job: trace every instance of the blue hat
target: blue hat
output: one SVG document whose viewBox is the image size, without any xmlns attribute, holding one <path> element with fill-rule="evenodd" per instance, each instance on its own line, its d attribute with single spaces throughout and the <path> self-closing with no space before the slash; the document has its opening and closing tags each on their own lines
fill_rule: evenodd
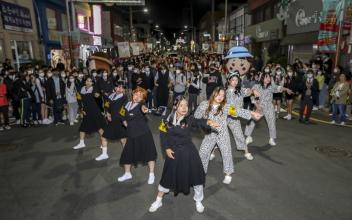
<svg viewBox="0 0 352 220">
<path fill-rule="evenodd" d="M 225 59 L 236 58 L 246 58 L 250 57 L 251 58 L 253 57 L 249 52 L 247 48 L 240 46 L 236 47 L 229 48 L 231 49 L 228 52 L 227 57 L 226 55 Z"/>
</svg>

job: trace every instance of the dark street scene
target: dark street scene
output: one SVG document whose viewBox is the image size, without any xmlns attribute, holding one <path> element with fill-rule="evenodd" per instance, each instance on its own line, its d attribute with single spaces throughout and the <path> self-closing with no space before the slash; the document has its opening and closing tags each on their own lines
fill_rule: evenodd
<svg viewBox="0 0 352 220">
<path fill-rule="evenodd" d="M 0 220 L 111 220 L 115 219 L 144 220 L 214 220 L 352 220 L 352 0 L 70 0 L 0 0 Z"/>
</svg>

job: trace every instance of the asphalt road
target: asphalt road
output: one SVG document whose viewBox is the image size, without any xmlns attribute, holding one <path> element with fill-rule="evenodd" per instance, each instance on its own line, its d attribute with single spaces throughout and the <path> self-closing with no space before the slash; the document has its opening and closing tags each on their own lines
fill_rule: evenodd
<svg viewBox="0 0 352 220">
<path fill-rule="evenodd" d="M 71 148 L 78 142 L 78 126 L 51 126 L 26 129 L 18 128 L 0 133 L 0 219 L 9 220 L 31 219 L 35 220 L 48 219 L 99 220 L 122 219 L 164 219 L 240 219 L 296 220 L 311 219 L 323 220 L 325 219 L 352 220 L 352 159 L 351 128 L 317 124 L 308 125 L 300 124 L 296 120 L 290 121 L 279 120 L 277 124 L 278 130 L 277 147 L 268 146 L 268 132 L 265 123 L 261 122 L 254 132 L 254 143 L 249 146 L 255 158 L 252 162 L 243 158 L 242 152 L 234 151 L 235 169 L 232 184 L 223 185 L 222 162 L 219 153 L 214 161 L 210 162 L 205 188 L 204 213 L 198 215 L 191 195 L 185 196 L 181 194 L 176 197 L 172 194 L 165 196 L 162 207 L 155 213 L 148 213 L 148 208 L 155 198 L 163 164 L 163 158 L 160 148 L 157 129 L 159 118 L 150 115 L 150 123 L 158 149 L 158 155 L 156 175 L 158 179 L 154 185 L 147 185 L 148 172 L 146 167 L 139 167 L 133 170 L 134 180 L 124 183 L 118 183 L 116 178 L 124 172 L 118 165 L 121 149 L 120 143 L 111 143 L 108 150 L 110 157 L 107 161 L 97 162 L 93 159 L 100 154 L 98 135 L 91 135 L 86 139 L 87 148 L 76 151 Z M 194 131 L 194 143 L 199 147 L 202 136 L 201 131 Z"/>
</svg>

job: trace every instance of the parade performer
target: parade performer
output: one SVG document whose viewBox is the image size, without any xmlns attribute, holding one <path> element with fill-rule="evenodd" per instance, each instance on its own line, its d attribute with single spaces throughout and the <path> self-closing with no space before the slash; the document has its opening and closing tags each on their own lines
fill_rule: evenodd
<svg viewBox="0 0 352 220">
<path fill-rule="evenodd" d="M 127 134 L 128 138 L 125 146 L 122 152 L 120 160 L 120 165 L 123 165 L 125 171 L 124 175 L 118 178 L 118 182 L 123 182 L 127 180 L 132 179 L 131 169 L 131 165 L 137 166 L 138 162 L 144 164 L 148 163 L 149 169 L 149 173 L 148 184 L 153 184 L 155 179 L 154 171 L 155 163 L 157 156 L 156 148 L 154 142 L 152 134 L 147 122 L 145 115 L 149 110 L 141 103 L 145 101 L 147 95 L 147 91 L 140 87 L 137 87 L 132 93 L 132 100 L 126 104 L 125 109 L 126 113 L 126 121 L 123 122 L 127 128 Z"/>
<path fill-rule="evenodd" d="M 201 203 L 204 197 L 203 190 L 205 182 L 205 175 L 202 163 L 200 157 L 196 148 L 192 142 L 191 127 L 216 128 L 220 125 L 211 120 L 203 119 L 196 119 L 192 116 L 189 113 L 188 103 L 184 96 L 178 96 L 175 101 L 173 110 L 169 116 L 163 120 L 159 128 L 160 132 L 160 140 L 163 150 L 165 150 L 167 156 L 165 160 L 164 166 L 160 183 L 158 187 L 158 194 L 155 202 L 153 202 L 149 210 L 150 212 L 154 212 L 162 206 L 162 199 L 165 194 L 173 191 L 176 196 L 179 193 L 189 194 L 191 186 L 194 190 L 194 196 L 193 198 L 196 202 L 196 210 L 200 213 L 204 212 L 204 207 Z"/>
<path fill-rule="evenodd" d="M 96 158 L 97 161 L 104 160 L 109 158 L 107 151 L 108 140 L 120 140 L 123 147 L 126 142 L 127 133 L 125 128 L 122 122 L 124 121 L 125 117 L 125 111 L 124 107 L 127 101 L 127 98 L 123 91 L 125 91 L 123 81 L 116 81 L 114 87 L 114 92 L 108 96 L 108 104 L 106 113 L 106 117 L 108 122 L 108 124 L 104 130 L 101 141 L 102 154 Z"/>
<path fill-rule="evenodd" d="M 209 132 L 205 137 L 202 142 L 199 153 L 202 161 L 205 172 L 207 172 L 208 165 L 211 153 L 216 144 L 219 148 L 223 159 L 223 169 L 225 176 L 223 183 L 230 184 L 232 179 L 231 175 L 234 171 L 234 167 L 233 163 L 230 139 L 229 134 L 227 127 L 227 120 L 228 116 L 235 117 L 241 117 L 249 120 L 249 119 L 253 118 L 258 120 L 261 117 L 260 114 L 239 108 L 237 110 L 233 105 L 226 104 L 225 91 L 222 87 L 218 87 L 214 89 L 214 90 L 208 101 L 203 101 L 198 107 L 194 114 L 194 117 L 199 119 L 202 118 L 209 119 L 213 120 L 221 126 L 214 132 L 214 131 Z"/>
<path fill-rule="evenodd" d="M 103 130 L 106 126 L 106 122 L 103 116 L 97 103 L 96 104 L 96 99 L 98 96 L 93 86 L 92 78 L 88 77 L 85 82 L 85 86 L 83 86 L 80 92 L 81 99 L 82 103 L 82 110 L 83 118 L 79 129 L 80 133 L 80 140 L 79 144 L 73 147 L 73 149 L 80 149 L 86 147 L 84 140 L 86 133 L 90 133 L 97 132 L 101 135 L 103 134 Z"/>
</svg>

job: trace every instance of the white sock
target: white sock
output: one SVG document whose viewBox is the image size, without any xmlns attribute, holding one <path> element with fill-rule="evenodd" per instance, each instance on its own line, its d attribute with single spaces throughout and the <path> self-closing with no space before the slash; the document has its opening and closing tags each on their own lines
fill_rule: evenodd
<svg viewBox="0 0 352 220">
<path fill-rule="evenodd" d="M 84 140 L 83 138 L 82 141 L 81 139 L 79 144 L 81 145 L 85 145 Z"/>
<path fill-rule="evenodd" d="M 157 196 L 156 199 L 157 202 L 161 202 L 162 201 L 162 197 Z"/>
</svg>

